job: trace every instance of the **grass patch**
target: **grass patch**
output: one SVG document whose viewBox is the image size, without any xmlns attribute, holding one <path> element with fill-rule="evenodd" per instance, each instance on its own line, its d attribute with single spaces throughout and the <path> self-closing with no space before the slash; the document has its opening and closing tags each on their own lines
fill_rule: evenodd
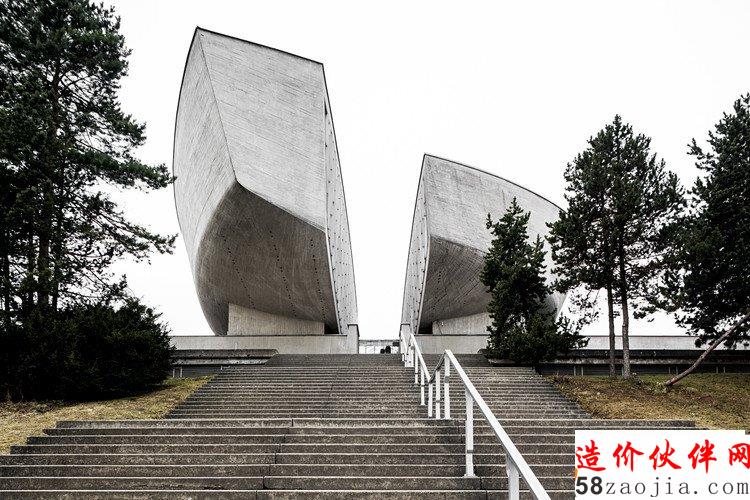
<svg viewBox="0 0 750 500">
<path fill-rule="evenodd" d="M 569 397 L 577 401 L 587 411 L 598 418 L 673 419 L 694 420 L 699 427 L 750 430 L 750 374 L 694 374 L 684 379 L 667 392 L 662 384 L 670 377 L 666 375 L 641 376 L 629 381 L 600 376 L 556 377 L 552 380 L 558 388 Z"/>
<path fill-rule="evenodd" d="M 205 383 L 210 377 L 194 378 L 170 379 L 150 392 L 116 399 L 85 402 L 71 402 L 49 401 L 14 403 L 8 402 L 0 403 L 0 453 L 7 453 L 13 444 L 23 444 L 28 435 L 41 435 L 43 429 L 54 427 L 57 420 L 88 420 L 151 419 L 163 417 L 173 408 Z"/>
</svg>

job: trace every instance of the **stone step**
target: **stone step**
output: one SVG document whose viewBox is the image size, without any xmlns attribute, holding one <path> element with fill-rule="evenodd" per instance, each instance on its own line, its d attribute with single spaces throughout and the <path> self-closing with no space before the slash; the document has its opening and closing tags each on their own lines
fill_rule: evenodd
<svg viewBox="0 0 750 500">
<path fill-rule="evenodd" d="M 410 466 L 415 464 L 428 465 L 465 465 L 465 454 L 462 448 L 460 452 L 446 453 L 346 453 L 292 453 L 284 452 L 276 455 L 276 462 L 284 464 L 401 464 Z M 529 464 L 552 465 L 564 464 L 570 468 L 570 456 L 562 453 L 528 453 L 524 457 Z M 496 453 L 483 453 L 478 451 L 475 455 L 475 465 L 505 465 L 505 455 Z"/>
<path fill-rule="evenodd" d="M 208 398 L 194 399 L 183 402 L 177 410 L 187 405 L 212 405 L 235 406 L 270 406 L 275 404 L 296 407 L 304 405 L 367 405 L 403 407 L 403 406 L 420 406 L 420 397 L 405 399 L 389 400 L 327 399 L 295 400 L 284 400 L 280 398 L 244 400 L 236 397 L 228 397 L 226 398 Z M 556 403 L 547 401 L 537 401 L 521 403 L 517 400 L 508 402 L 485 399 L 486 404 L 506 407 L 512 409 L 540 409 L 582 411 L 579 407 L 567 404 Z M 450 397 L 451 407 L 460 407 L 466 405 L 463 397 L 458 398 Z M 442 394 L 440 400 L 444 404 L 446 398 Z M 425 403 L 430 399 L 426 396 Z"/>
<path fill-rule="evenodd" d="M 418 489 L 425 490 L 464 490 L 481 489 L 482 479 L 478 477 L 439 477 L 435 476 L 429 477 L 370 477 L 366 478 L 356 477 L 315 476 L 270 476 L 263 479 L 266 489 L 298 489 L 302 490 L 313 489 L 321 490 L 334 489 L 346 490 L 351 489 L 401 490 L 406 489 L 414 490 Z"/>
<path fill-rule="evenodd" d="M 332 489 L 347 490 L 351 489 L 374 490 L 458 490 L 503 489 L 507 488 L 507 477 L 489 477 L 391 476 L 361 477 L 353 476 L 251 476 L 227 477 L 215 476 L 193 477 L 83 477 L 0 477 L 0 490 L 47 490 L 94 489 L 102 491 L 124 489 L 144 490 L 161 489 L 193 489 L 220 490 L 231 489 L 244 490 L 267 489 L 325 490 Z M 544 486 L 553 489 L 564 488 L 572 483 L 571 477 L 544 477 L 539 480 Z"/>
<path fill-rule="evenodd" d="M 208 453 L 113 454 L 109 455 L 93 454 L 38 454 L 0 455 L 0 465 L 234 465 L 257 464 L 326 464 L 349 465 L 359 464 L 372 465 L 382 464 L 419 465 L 464 465 L 466 456 L 463 452 L 457 453 L 443 453 L 425 454 L 403 453 L 261 453 L 250 454 Z M 524 456 L 528 463 L 545 465 L 568 464 L 571 457 L 566 454 L 544 453 L 529 453 Z M 502 465 L 506 462 L 504 455 L 476 453 L 475 464 Z"/>
<path fill-rule="evenodd" d="M 292 426 L 297 427 L 351 427 L 355 426 L 374 427 L 453 427 L 458 426 L 459 422 L 449 421 L 443 421 L 426 418 L 371 418 L 356 419 L 279 418 L 219 419 L 215 418 L 203 419 L 189 419 L 117 420 L 62 420 L 57 422 L 57 428 L 124 428 L 137 427 L 141 428 L 164 427 L 225 427 L 229 426 L 241 428 Z"/>
<path fill-rule="evenodd" d="M 98 435 L 243 435 L 291 434 L 295 435 L 362 434 L 373 434 L 394 433 L 416 435 L 463 435 L 463 423 L 451 421 L 437 421 L 448 425 L 404 427 L 375 426 L 291 427 L 193 427 L 180 424 L 172 427 L 161 426 L 147 427 L 110 427 L 106 428 L 94 427 L 45 429 L 45 433 L 51 436 Z M 614 427 L 607 421 L 582 419 L 572 423 L 553 425 L 537 422 L 534 426 L 523 420 L 505 421 L 502 425 L 507 432 L 518 434 L 534 433 L 547 434 L 573 434 L 576 429 L 605 429 Z M 626 421 L 615 428 L 648 428 L 652 427 L 663 428 L 663 425 L 657 426 L 643 425 L 638 421 Z M 489 431 L 489 426 L 479 418 L 474 425 L 477 433 Z M 673 428 L 695 428 L 691 423 L 676 421 L 666 427 Z"/>
<path fill-rule="evenodd" d="M 375 417 L 386 418 L 402 418 L 407 415 L 416 418 L 427 415 L 427 411 L 414 410 L 404 411 L 384 409 L 380 410 L 363 408 L 359 410 L 344 410 L 340 411 L 334 410 L 313 410 L 305 412 L 295 410 L 283 411 L 273 411 L 233 410 L 229 409 L 224 411 L 212 410 L 203 411 L 181 410 L 175 410 L 168 415 L 168 419 L 204 419 L 213 417 L 220 418 L 296 418 L 319 419 L 362 419 Z"/>
<path fill-rule="evenodd" d="M 232 427 L 242 429 L 263 427 L 326 428 L 381 427 L 414 428 L 463 427 L 463 422 L 459 420 L 437 420 L 424 417 L 418 419 L 388 418 L 336 419 L 315 418 L 247 419 L 167 419 L 151 420 L 59 421 L 57 425 L 58 429 L 115 429 L 138 428 L 199 428 Z M 683 420 L 663 420 L 593 419 L 577 418 L 573 419 L 503 418 L 500 423 L 507 428 L 511 428 L 515 425 L 558 428 L 563 427 L 577 427 L 594 426 L 591 428 L 663 428 L 667 427 L 684 428 L 694 427 L 694 422 Z M 485 424 L 481 418 L 475 420 L 475 428 L 480 428 Z"/>
<path fill-rule="evenodd" d="M 450 384 L 451 420 L 427 418 L 427 407 L 420 404 L 420 387 L 414 384 L 413 369 L 401 368 L 399 354 L 388 357 L 275 356 L 265 365 L 226 368 L 174 409 L 166 419 L 118 421 L 63 421 L 0 459 L 0 497 L 37 498 L 217 498 L 293 499 L 302 498 L 483 498 L 507 498 L 506 457 L 494 433 L 475 408 L 475 461 L 478 477 L 464 478 L 464 387 L 455 380 Z M 692 422 L 680 421 L 595 420 L 529 367 L 489 367 L 482 356 L 467 358 L 466 372 L 553 499 L 572 499 L 572 463 L 575 429 L 659 428 L 691 428 Z M 521 498 L 529 498 L 528 492 L 522 491 Z"/>
<path fill-rule="evenodd" d="M 229 476 L 357 476 L 365 477 L 380 476 L 436 476 L 451 477 L 464 475 L 465 468 L 464 464 L 410 464 L 407 468 L 400 464 L 249 464 L 193 465 L 98 465 L 0 465 L 0 477 L 196 477 Z M 570 472 L 570 466 L 546 465 L 539 464 L 534 466 L 535 473 L 544 476 L 562 476 Z M 475 474 L 481 477 L 497 476 L 507 474 L 503 465 L 480 465 L 475 466 Z"/>
<path fill-rule="evenodd" d="M 34 436 L 27 438 L 27 445 L 104 444 L 121 444 L 125 445 L 136 444 L 182 445 L 187 444 L 275 444 L 279 443 L 290 444 L 410 444 L 459 444 L 464 442 L 464 436 L 440 434 L 431 435 L 399 434 L 395 432 L 390 434 L 350 434 L 292 435 L 288 434 L 270 435 L 128 435 L 58 436 Z M 508 434 L 515 444 L 530 443 L 574 443 L 573 434 L 556 434 L 544 435 L 534 433 L 530 434 Z M 475 433 L 474 438 L 477 443 L 492 443 L 498 441 L 494 433 Z"/>
<path fill-rule="evenodd" d="M 264 391 L 296 389 L 302 390 L 306 387 L 311 390 L 322 391 L 336 389 L 345 392 L 375 393 L 380 392 L 398 392 L 402 393 L 420 389 L 420 384 L 413 384 L 411 379 L 401 380 L 388 379 L 381 385 L 372 385 L 365 390 L 360 384 L 374 382 L 364 377 L 360 380 L 348 381 L 337 380 L 330 382 L 318 383 L 301 378 L 296 381 L 284 382 L 276 379 L 262 380 L 254 380 L 243 383 L 208 383 L 198 390 L 198 393 L 214 390 L 223 390 L 240 389 Z M 473 384 L 478 388 L 486 384 L 486 391 L 502 393 L 512 391 L 521 392 L 525 389 L 553 392 L 554 388 L 547 384 L 507 384 L 497 381 L 493 381 L 483 384 Z M 453 382 L 448 385 L 450 390 L 460 391 L 464 388 L 463 384 Z"/>
<path fill-rule="evenodd" d="M 228 489 L 247 490 L 264 489 L 264 476 L 248 476 L 226 477 L 216 477 L 24 477 L 0 478 L 0 491 L 10 489 L 33 490 L 66 490 L 77 489 L 110 490 L 127 489 L 144 490 L 161 489 L 166 490 L 199 489 L 223 490 Z"/>
<path fill-rule="evenodd" d="M 377 500 L 385 498 L 393 500 L 494 500 L 507 499 L 507 491 L 503 490 L 335 490 L 226 490 L 219 491 L 195 490 L 168 491 L 164 490 L 112 490 L 106 491 L 84 490 L 52 491 L 14 490 L 6 493 L 11 499 L 60 500 L 82 499 L 89 500 L 142 500 L 146 499 L 161 500 L 184 500 L 207 499 L 244 500 L 250 499 L 259 500 L 286 500 L 309 499 L 356 500 L 360 499 Z M 567 491 L 548 490 L 551 500 L 573 500 L 573 493 Z M 534 498 L 528 491 L 522 490 L 520 494 L 520 500 L 530 500 Z"/>
<path fill-rule="evenodd" d="M 488 405 L 511 410 L 535 410 L 539 409 L 577 411 L 583 411 L 577 407 L 556 404 L 551 401 L 537 401 L 527 404 L 520 404 L 516 401 L 502 401 L 484 400 Z M 425 405 L 421 405 L 421 400 L 417 398 L 405 401 L 383 402 L 356 402 L 316 401 L 309 404 L 320 406 L 340 406 L 344 407 L 354 405 L 379 407 L 386 406 L 391 406 L 395 408 L 410 407 L 417 409 L 421 406 L 425 408 L 430 398 L 425 396 Z M 259 401 L 251 402 L 236 400 L 216 400 L 208 399 L 189 401 L 183 404 L 190 405 L 204 405 L 225 406 L 229 408 L 237 406 L 250 406 L 263 408 L 268 406 L 275 407 L 282 405 L 293 407 L 306 407 L 303 402 L 292 402 L 288 403 L 278 402 L 278 405 L 264 403 Z M 464 399 L 450 398 L 450 408 L 460 408 L 465 406 Z M 444 398 L 439 398 L 440 404 L 445 404 Z M 181 410 L 182 404 L 174 409 Z M 432 404 L 436 401 L 433 397 Z"/>
<path fill-rule="evenodd" d="M 334 419 L 339 418 L 343 419 L 376 417 L 387 418 L 402 418 L 407 415 L 411 415 L 415 418 L 428 415 L 426 411 L 414 410 L 401 412 L 397 410 L 369 410 L 363 409 L 359 411 L 318 411 L 300 412 L 292 410 L 290 411 L 244 411 L 240 410 L 236 411 L 231 410 L 221 411 L 212 410 L 195 412 L 188 410 L 176 410 L 170 413 L 167 418 L 178 418 L 187 419 L 191 418 L 204 419 L 213 417 L 220 418 L 230 418 L 243 417 L 250 418 L 254 417 L 269 418 L 297 418 L 320 419 Z"/>
<path fill-rule="evenodd" d="M 294 402 L 301 403 L 303 394 L 292 395 L 288 398 L 283 398 L 282 395 L 271 396 L 262 400 L 262 393 L 255 393 L 252 398 L 246 398 L 241 394 L 229 393 L 218 395 L 200 395 L 186 400 L 187 403 L 194 402 L 253 403 L 274 402 Z M 402 396 L 392 395 L 376 398 L 362 398 L 355 395 L 350 396 L 342 395 L 335 396 L 328 394 L 309 394 L 310 402 L 328 402 L 332 403 L 352 401 L 370 402 L 376 404 L 385 404 L 414 403 L 420 401 L 420 393 L 415 393 Z M 518 407 L 540 405 L 552 405 L 571 408 L 579 408 L 566 401 L 560 399 L 556 396 L 536 396 L 532 395 L 525 399 L 521 399 L 517 397 L 504 396 L 500 397 L 482 397 L 486 402 L 491 403 L 512 405 Z M 464 404 L 465 399 L 463 394 L 458 395 L 450 394 L 451 402 Z M 425 400 L 430 394 L 425 391 Z"/>
<path fill-rule="evenodd" d="M 359 367 L 370 365 L 374 365 L 379 367 L 396 366 L 402 367 L 401 354 L 356 354 L 358 355 L 338 354 L 311 355 L 303 354 L 282 354 L 271 357 L 264 366 L 280 366 L 284 368 L 313 365 L 327 367 L 332 366 L 347 365 Z M 394 342 L 398 340 L 394 338 Z"/>
<path fill-rule="evenodd" d="M 276 404 L 284 404 L 297 405 L 304 404 L 305 400 L 301 397 L 288 398 L 276 397 L 263 398 L 259 396 L 252 398 L 244 398 L 239 395 L 226 395 L 224 396 L 200 396 L 186 400 L 183 404 L 200 403 L 243 404 L 263 404 L 267 405 Z M 353 404 L 368 404 L 383 405 L 390 404 L 401 406 L 406 404 L 413 405 L 418 404 L 420 400 L 419 394 L 402 397 L 376 398 L 338 397 L 312 396 L 306 401 L 312 404 Z M 520 401 L 516 399 L 486 398 L 485 402 L 493 404 L 501 404 L 518 408 L 531 408 L 547 406 L 552 406 L 556 408 L 580 409 L 580 407 L 564 402 L 557 402 L 553 399 L 530 398 L 526 401 Z M 456 396 L 450 395 L 451 403 L 455 405 L 463 405 L 465 401 L 464 395 Z M 446 399 L 442 393 L 440 400 Z M 429 395 L 425 394 L 425 401 Z"/>
<path fill-rule="evenodd" d="M 396 427 L 254 427 L 247 428 L 227 427 L 135 427 L 113 428 L 59 428 L 45 429 L 44 433 L 51 436 L 118 435 L 255 435 L 280 434 L 302 435 L 353 434 L 380 434 L 394 432 L 401 434 L 422 435 L 437 435 L 452 434 L 457 435 L 463 432 L 462 427 L 452 426 Z"/>
<path fill-rule="evenodd" d="M 408 415 L 419 417 L 428 417 L 427 407 L 420 410 L 389 408 L 382 409 L 370 408 L 327 408 L 303 409 L 256 409 L 244 407 L 235 409 L 222 407 L 187 407 L 168 414 L 170 419 L 174 419 L 181 415 L 188 419 L 210 415 L 232 417 L 240 416 L 265 418 L 270 417 L 302 417 L 311 418 L 318 417 L 322 418 L 330 414 L 337 416 L 361 416 L 363 411 L 367 412 L 364 416 L 373 416 L 378 413 L 399 418 Z M 590 418 L 590 414 L 565 410 L 549 410 L 538 409 L 534 410 L 508 410 L 504 412 L 494 411 L 494 415 L 501 421 L 510 417 L 518 419 L 546 417 L 550 419 L 568 418 L 583 419 Z M 464 420 L 464 410 L 455 408 L 451 410 L 450 416 L 455 419 Z M 440 412 L 440 417 L 444 418 L 442 406 Z M 481 415 L 477 416 L 475 410 L 475 418 L 484 419 Z"/>
<path fill-rule="evenodd" d="M 304 399 L 323 401 L 345 401 L 349 400 L 368 401 L 407 401 L 412 402 L 419 399 L 421 393 L 417 390 L 409 391 L 401 394 L 390 392 L 379 394 L 355 392 L 351 393 L 331 392 L 318 392 L 301 390 L 297 392 L 287 391 L 280 391 L 276 393 L 260 391 L 251 391 L 246 393 L 237 391 L 228 391 L 220 393 L 200 393 L 189 397 L 184 401 L 203 400 L 211 399 L 216 400 L 269 401 L 300 401 Z M 485 401 L 494 400 L 512 402 L 520 405 L 530 403 L 540 399 L 550 401 L 569 406 L 576 406 L 558 394 L 528 394 L 528 399 L 518 399 L 515 394 L 504 393 L 495 395 L 490 393 L 481 395 Z M 464 401 L 465 396 L 463 391 L 455 393 L 451 391 L 450 395 L 451 399 Z M 429 391 L 425 390 L 425 396 L 429 395 Z M 441 389 L 440 394 L 445 394 Z"/>
<path fill-rule="evenodd" d="M 333 453 L 460 453 L 464 451 L 464 445 L 447 443 L 389 444 L 356 444 L 352 443 L 340 444 L 309 443 L 235 444 L 157 444 L 49 444 L 15 445 L 11 446 L 11 454 L 52 454 L 56 453 L 73 454 L 91 453 L 95 454 L 178 453 Z M 572 444 L 532 444 L 518 443 L 517 448 L 522 453 L 570 453 L 574 452 Z M 475 444 L 476 453 L 502 453 L 501 444 Z"/>
<path fill-rule="evenodd" d="M 180 408 L 222 408 L 241 409 L 245 408 L 250 409 L 284 409 L 289 408 L 293 409 L 314 408 L 355 408 L 364 406 L 369 407 L 384 407 L 396 409 L 412 409 L 418 406 L 416 401 L 382 402 L 363 402 L 349 401 L 343 402 L 321 401 L 311 401 L 307 403 L 301 402 L 286 402 L 268 403 L 238 402 L 234 403 L 210 401 L 193 401 L 181 404 Z"/>
<path fill-rule="evenodd" d="M 393 402 L 383 401 L 312 401 L 307 404 L 303 401 L 295 402 L 284 402 L 270 403 L 234 400 L 195 400 L 182 403 L 177 410 L 187 407 L 223 407 L 235 409 L 239 409 L 244 407 L 261 409 L 266 408 L 304 408 L 327 407 L 340 407 L 345 408 L 353 406 L 391 407 L 396 409 L 405 408 L 415 408 L 420 406 L 420 400 L 416 398 L 412 401 L 397 401 Z M 581 412 L 580 408 L 543 403 L 530 404 L 526 405 L 501 403 L 494 401 L 484 401 L 489 405 L 493 405 L 511 410 L 525 410 L 576 411 Z M 451 408 L 460 408 L 466 406 L 463 398 L 458 401 L 451 399 L 450 404 Z M 443 406 L 446 402 L 441 398 L 440 402 Z M 426 398 L 426 404 L 430 399 Z M 433 398 L 433 406 L 435 401 Z"/>
</svg>

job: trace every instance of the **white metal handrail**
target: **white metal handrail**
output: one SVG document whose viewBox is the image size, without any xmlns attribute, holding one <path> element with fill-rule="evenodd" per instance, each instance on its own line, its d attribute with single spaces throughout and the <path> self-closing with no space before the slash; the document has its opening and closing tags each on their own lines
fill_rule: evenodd
<svg viewBox="0 0 750 500">
<path fill-rule="evenodd" d="M 429 374 L 420 349 L 409 324 L 401 325 L 400 340 L 405 348 L 402 352 L 402 359 L 407 367 L 415 366 L 415 384 L 420 384 L 421 405 L 425 405 L 425 385 L 427 386 L 428 398 L 427 404 L 428 417 L 441 418 L 441 402 L 443 407 L 442 418 L 450 420 L 450 391 L 451 365 L 464 387 L 466 412 L 465 421 L 465 476 L 474 478 L 474 404 L 478 407 L 499 440 L 506 456 L 506 471 L 508 478 L 508 499 L 518 500 L 520 495 L 520 478 L 522 477 L 536 500 L 549 500 L 550 497 L 493 413 L 468 377 L 458 361 L 450 350 L 445 350 L 432 374 L 428 376 L 417 376 L 425 373 Z M 443 372 L 442 389 L 441 386 L 441 368 Z"/>
<path fill-rule="evenodd" d="M 429 375 L 429 371 L 423 357 L 409 324 L 402 324 L 400 331 L 400 349 L 405 367 L 414 367 L 414 384 L 420 386 L 420 403 L 423 407 L 426 404 L 425 399 L 425 392 L 426 382 Z"/>
</svg>

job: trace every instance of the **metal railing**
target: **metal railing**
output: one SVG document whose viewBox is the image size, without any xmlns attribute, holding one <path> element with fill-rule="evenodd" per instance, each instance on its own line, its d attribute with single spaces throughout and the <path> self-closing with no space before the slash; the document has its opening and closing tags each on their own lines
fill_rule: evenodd
<svg viewBox="0 0 750 500">
<path fill-rule="evenodd" d="M 409 324 L 402 324 L 400 335 L 402 346 L 402 359 L 406 367 L 414 367 L 415 383 L 420 386 L 421 404 L 427 406 L 428 416 L 437 419 L 450 419 L 450 392 L 451 366 L 464 387 L 465 399 L 465 477 L 474 477 L 474 406 L 477 406 L 501 444 L 506 456 L 506 471 L 508 478 L 508 499 L 518 500 L 520 495 L 520 477 L 524 480 L 533 496 L 538 500 L 549 500 L 550 497 L 493 413 L 468 377 L 458 361 L 450 350 L 445 350 L 431 375 Z M 441 388 L 441 368 L 443 373 Z M 425 389 L 427 393 L 427 401 L 425 401 Z"/>
<path fill-rule="evenodd" d="M 429 375 L 429 371 L 423 357 L 420 349 L 412 332 L 409 324 L 402 324 L 399 336 L 400 340 L 400 349 L 405 367 L 413 367 L 414 371 L 414 384 L 420 386 L 420 404 L 425 406 L 425 392 L 426 382 Z"/>
</svg>

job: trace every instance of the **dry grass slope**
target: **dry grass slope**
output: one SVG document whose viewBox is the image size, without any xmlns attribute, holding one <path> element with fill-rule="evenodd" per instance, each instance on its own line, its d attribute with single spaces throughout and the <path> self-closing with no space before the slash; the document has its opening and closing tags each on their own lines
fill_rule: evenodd
<svg viewBox="0 0 750 500">
<path fill-rule="evenodd" d="M 117 399 L 77 403 L 55 402 L 0 403 L 0 453 L 7 453 L 13 444 L 23 444 L 27 436 L 41 435 L 43 429 L 53 427 L 58 420 L 92 419 L 142 419 L 161 418 L 174 407 L 206 382 L 210 377 L 193 379 L 171 379 L 152 391 L 143 394 Z"/>
<path fill-rule="evenodd" d="M 642 376 L 633 381 L 611 380 L 607 377 L 588 376 L 580 377 L 558 377 L 554 379 L 556 386 L 567 395 L 580 403 L 585 410 L 600 418 L 682 419 L 692 419 L 700 427 L 750 430 L 750 374 L 695 374 L 686 378 L 669 391 L 665 391 L 663 385 L 668 376 Z"/>
</svg>

